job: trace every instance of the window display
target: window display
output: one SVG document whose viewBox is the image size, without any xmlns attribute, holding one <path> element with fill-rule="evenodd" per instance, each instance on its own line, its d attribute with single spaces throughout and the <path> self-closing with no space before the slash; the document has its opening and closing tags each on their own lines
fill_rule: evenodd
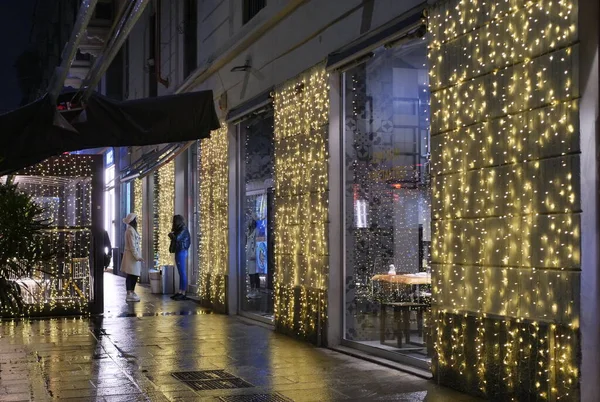
<svg viewBox="0 0 600 402">
<path fill-rule="evenodd" d="M 272 194 L 273 182 L 273 118 L 272 111 L 267 111 L 249 118 L 240 123 L 240 135 L 245 139 L 243 153 L 243 174 L 245 186 L 242 199 L 244 220 L 243 231 L 244 238 L 242 242 L 243 247 L 244 263 L 240 277 L 241 299 L 241 310 L 266 319 L 272 322 L 273 316 L 273 285 L 272 260 L 273 256 L 272 231 L 273 198 Z"/>
<path fill-rule="evenodd" d="M 377 49 L 371 59 L 344 72 L 344 124 L 346 239 L 345 339 L 356 346 L 377 348 L 385 351 L 387 356 L 426 367 L 432 352 L 432 343 L 429 335 L 430 285 L 431 203 L 429 169 L 429 97 L 426 40 L 418 40 L 390 49 Z"/>
</svg>

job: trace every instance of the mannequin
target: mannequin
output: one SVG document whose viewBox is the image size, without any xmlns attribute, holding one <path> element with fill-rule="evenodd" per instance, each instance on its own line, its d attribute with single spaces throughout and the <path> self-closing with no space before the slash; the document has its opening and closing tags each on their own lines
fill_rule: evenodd
<svg viewBox="0 0 600 402">
<path fill-rule="evenodd" d="M 251 288 L 250 292 L 247 294 L 247 298 L 260 298 L 259 287 L 260 289 L 260 278 L 257 272 L 256 259 L 256 233 L 257 223 L 255 219 L 251 217 L 248 224 L 246 239 L 246 270 L 248 274 Z"/>
</svg>

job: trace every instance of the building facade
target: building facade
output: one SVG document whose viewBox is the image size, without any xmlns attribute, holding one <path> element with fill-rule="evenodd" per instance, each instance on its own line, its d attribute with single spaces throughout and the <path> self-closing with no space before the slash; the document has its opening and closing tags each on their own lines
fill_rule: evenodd
<svg viewBox="0 0 600 402">
<path fill-rule="evenodd" d="M 60 1 L 50 0 L 36 3 L 32 17 L 32 26 L 29 37 L 29 45 L 16 62 L 20 84 L 23 95 L 22 104 L 33 102 L 45 94 L 57 67 L 60 65 L 63 51 L 68 42 L 75 25 L 81 2 L 73 0 Z M 117 16 L 117 11 L 124 5 L 124 1 L 114 0 L 99 0 L 83 36 L 64 83 L 64 89 L 79 89 L 82 83 L 88 74 L 93 62 L 101 53 L 106 41 L 111 36 L 111 28 Z M 114 64 L 98 87 L 98 91 L 111 97 L 121 99 L 123 95 L 122 90 L 122 83 L 123 71 L 121 67 L 122 58 L 118 57 Z"/>
<path fill-rule="evenodd" d="M 195 239 L 188 261 L 191 290 L 216 311 L 247 316 L 273 325 L 277 331 L 333 348 L 349 348 L 431 372 L 441 384 L 494 399 L 593 400 L 597 394 L 600 356 L 597 193 L 598 83 L 598 3 L 590 0 L 494 1 L 345 1 L 245 0 L 155 1 L 131 33 L 124 58 L 127 62 L 126 91 L 131 99 L 212 88 L 220 109 L 223 127 L 201 142 L 120 151 L 118 159 L 121 215 L 134 210 L 140 217 L 145 259 L 157 266 L 172 265 L 167 239 L 172 214 L 183 214 Z"/>
</svg>

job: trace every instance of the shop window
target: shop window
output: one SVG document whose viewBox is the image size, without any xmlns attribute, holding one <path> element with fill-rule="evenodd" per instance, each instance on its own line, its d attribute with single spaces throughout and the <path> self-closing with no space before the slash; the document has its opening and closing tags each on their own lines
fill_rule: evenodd
<svg viewBox="0 0 600 402">
<path fill-rule="evenodd" d="M 432 342 L 429 336 L 430 284 L 431 201 L 429 171 L 429 97 L 426 41 L 419 40 L 396 48 L 376 50 L 373 58 L 344 72 L 345 176 L 345 253 L 346 257 L 345 322 L 345 338 L 349 343 L 371 348 L 426 368 L 432 353 Z"/>
<path fill-rule="evenodd" d="M 149 97 L 156 97 L 158 94 L 158 87 L 156 69 L 157 71 L 157 66 L 155 65 L 156 49 L 156 20 L 157 16 L 156 13 L 153 13 L 150 18 L 149 27 L 149 51 L 148 49 L 149 57 L 147 66 L 148 78 L 148 93 Z"/>
<path fill-rule="evenodd" d="M 242 239 L 244 262 L 240 276 L 241 302 L 241 310 L 272 322 L 274 311 L 273 277 L 274 255 L 274 247 L 273 224 L 274 219 L 273 188 L 274 150 L 273 111 L 269 110 L 250 117 L 239 124 L 240 136 L 244 139 L 242 152 L 243 158 L 243 166 L 242 170 L 245 186 L 241 199 L 243 220 Z"/>
<path fill-rule="evenodd" d="M 130 70 L 129 47 L 129 38 L 124 43 L 122 52 L 123 54 L 123 100 L 129 99 L 129 88 L 130 78 L 129 76 Z"/>
<path fill-rule="evenodd" d="M 96 6 L 94 13 L 94 19 L 101 20 L 112 21 L 114 14 L 114 9 L 112 1 L 99 1 Z"/>
<path fill-rule="evenodd" d="M 243 0 L 243 24 L 245 24 L 257 15 L 266 5 L 266 0 Z"/>
<path fill-rule="evenodd" d="M 125 48 L 121 48 L 117 53 L 113 61 L 108 68 L 105 76 L 106 82 L 106 96 L 116 100 L 124 100 L 124 55 L 127 50 Z"/>
<path fill-rule="evenodd" d="M 76 61 L 82 61 L 91 62 L 92 58 L 91 54 L 89 53 L 82 53 L 79 48 L 77 50 L 75 58 Z"/>
<path fill-rule="evenodd" d="M 184 49 L 184 77 L 188 77 L 197 66 L 197 0 L 186 0 L 184 4 L 184 17 L 185 19 L 183 23 Z"/>
</svg>

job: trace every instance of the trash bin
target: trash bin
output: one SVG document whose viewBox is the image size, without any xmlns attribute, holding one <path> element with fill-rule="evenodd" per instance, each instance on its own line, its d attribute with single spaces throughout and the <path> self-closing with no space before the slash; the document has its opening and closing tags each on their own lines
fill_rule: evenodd
<svg viewBox="0 0 600 402">
<path fill-rule="evenodd" d="M 163 285 L 161 277 L 161 272 L 157 270 L 153 269 L 149 269 L 149 276 L 151 291 L 151 293 L 156 294 L 162 294 L 163 292 Z"/>
<path fill-rule="evenodd" d="M 179 287 L 179 275 L 177 270 L 174 266 L 170 265 L 165 265 L 160 267 L 162 275 L 162 289 L 164 294 L 173 294 L 177 292 Z"/>
</svg>

